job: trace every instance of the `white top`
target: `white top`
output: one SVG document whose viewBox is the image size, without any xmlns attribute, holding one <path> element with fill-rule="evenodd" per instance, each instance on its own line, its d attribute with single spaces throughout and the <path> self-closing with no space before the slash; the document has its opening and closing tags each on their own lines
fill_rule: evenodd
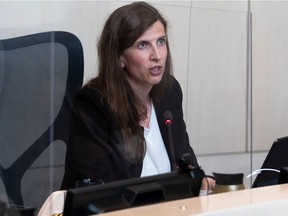
<svg viewBox="0 0 288 216">
<path fill-rule="evenodd" d="M 151 116 L 148 129 L 144 127 L 144 137 L 146 141 L 146 153 L 144 158 L 142 170 L 141 177 L 160 174 L 163 173 L 171 172 L 171 170 L 170 161 L 163 141 L 156 116 L 154 105 L 152 104 Z"/>
</svg>

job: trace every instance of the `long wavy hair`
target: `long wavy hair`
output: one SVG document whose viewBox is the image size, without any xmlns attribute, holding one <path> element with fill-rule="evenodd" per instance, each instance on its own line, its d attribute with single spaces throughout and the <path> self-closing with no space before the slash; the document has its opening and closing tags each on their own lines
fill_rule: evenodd
<svg viewBox="0 0 288 216">
<path fill-rule="evenodd" d="M 167 35 L 167 23 L 158 10 L 147 3 L 143 2 L 134 2 L 134 3 L 120 7 L 113 12 L 107 20 L 105 24 L 101 35 L 98 42 L 98 76 L 90 80 L 87 85 L 97 89 L 107 101 L 119 127 L 121 129 L 125 145 L 124 146 L 126 159 L 133 163 L 137 163 L 142 161 L 144 157 L 146 149 L 146 145 L 144 137 L 143 129 L 138 123 L 147 117 L 147 109 L 144 103 L 133 91 L 128 81 L 126 71 L 121 67 L 120 56 L 124 50 L 132 46 L 137 39 L 150 27 L 158 20 L 162 23 Z M 151 88 L 150 96 L 156 104 L 170 85 L 172 70 L 172 66 L 169 45 L 167 40 L 167 58 L 165 66 L 165 70 L 161 82 Z"/>
</svg>

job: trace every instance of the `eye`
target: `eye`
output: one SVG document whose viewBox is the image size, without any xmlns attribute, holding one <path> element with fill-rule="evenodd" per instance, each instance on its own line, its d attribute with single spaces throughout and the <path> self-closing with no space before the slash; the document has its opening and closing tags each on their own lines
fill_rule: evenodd
<svg viewBox="0 0 288 216">
<path fill-rule="evenodd" d="M 148 42 L 144 41 L 140 42 L 139 42 L 137 47 L 140 49 L 144 49 L 144 48 L 148 47 Z"/>
<path fill-rule="evenodd" d="M 166 43 L 166 38 L 159 38 L 157 42 L 158 45 L 161 46 L 165 45 Z"/>
</svg>

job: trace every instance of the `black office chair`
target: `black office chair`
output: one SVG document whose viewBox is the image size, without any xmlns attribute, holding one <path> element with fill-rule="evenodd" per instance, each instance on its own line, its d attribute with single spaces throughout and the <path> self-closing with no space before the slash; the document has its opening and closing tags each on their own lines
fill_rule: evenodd
<svg viewBox="0 0 288 216">
<path fill-rule="evenodd" d="M 7 194 L 10 203 L 21 205 L 31 205 L 38 207 L 53 190 L 59 190 L 64 171 L 64 165 L 69 122 L 73 99 L 83 82 L 83 52 L 81 43 L 75 35 L 67 32 L 54 31 L 41 33 L 8 39 L 0 40 L 0 179 L 0 194 Z"/>
</svg>

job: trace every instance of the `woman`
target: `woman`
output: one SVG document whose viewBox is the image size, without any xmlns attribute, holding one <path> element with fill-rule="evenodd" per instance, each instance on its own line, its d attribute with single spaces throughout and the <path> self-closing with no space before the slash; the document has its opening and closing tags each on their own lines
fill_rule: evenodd
<svg viewBox="0 0 288 216">
<path fill-rule="evenodd" d="M 84 179 L 92 179 L 97 182 L 108 182 L 135 177 L 139 177 L 169 172 L 174 168 L 171 160 L 173 153 L 169 147 L 167 128 L 164 123 L 163 113 L 168 110 L 173 114 L 173 123 L 171 127 L 174 147 L 176 166 L 178 166 L 182 155 L 189 153 L 191 165 L 198 166 L 194 152 L 190 146 L 183 117 L 182 104 L 182 91 L 179 84 L 172 75 L 171 59 L 167 34 L 167 23 L 155 8 L 145 2 L 137 2 L 119 8 L 112 13 L 106 22 L 98 42 L 99 70 L 98 76 L 87 83 L 76 97 L 74 111 L 71 121 L 70 139 L 67 148 L 65 174 L 61 189 L 75 188 L 75 182 Z"/>
</svg>

